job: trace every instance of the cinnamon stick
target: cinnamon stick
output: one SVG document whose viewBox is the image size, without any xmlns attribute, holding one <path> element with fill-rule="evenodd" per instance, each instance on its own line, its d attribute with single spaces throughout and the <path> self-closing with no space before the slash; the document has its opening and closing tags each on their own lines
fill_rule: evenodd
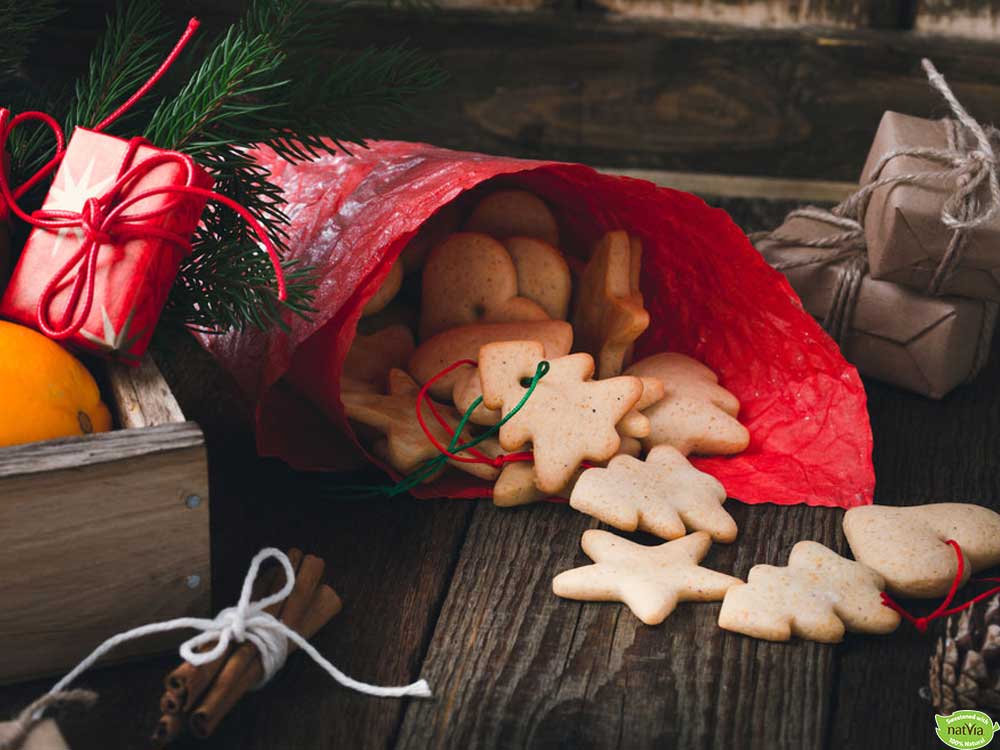
<svg viewBox="0 0 1000 750">
<path fill-rule="evenodd" d="M 184 720 L 178 715 L 163 715 L 160 719 L 155 728 L 151 737 L 151 743 L 154 748 L 162 748 L 180 736 L 184 726 Z"/>
<path fill-rule="evenodd" d="M 263 668 L 259 657 L 251 665 L 243 677 L 242 690 L 237 697 L 236 690 L 228 696 L 226 702 L 208 706 L 202 705 L 191 715 L 190 726 L 193 736 L 204 739 L 212 735 L 221 722 L 242 696 L 258 683 L 263 676 Z M 296 631 L 306 639 L 310 639 L 342 609 L 341 599 L 331 587 L 325 584 L 317 590 L 300 627 Z M 297 646 L 293 642 L 289 647 L 289 655 L 297 650 Z"/>
<path fill-rule="evenodd" d="M 163 714 L 173 715 L 181 713 L 185 703 L 186 695 L 186 690 L 176 691 L 168 688 L 161 697 L 160 708 Z"/>
<path fill-rule="evenodd" d="M 242 646 L 234 654 L 198 707 L 191 713 L 190 726 L 193 735 L 202 738 L 210 736 L 225 716 L 247 692 L 253 688 L 263 677 L 263 666 L 257 649 L 251 644 L 242 644 L 250 648 L 245 650 Z M 303 562 L 296 586 L 289 598 L 280 620 L 305 638 L 310 638 L 341 609 L 341 601 L 333 589 L 326 585 L 318 585 L 324 569 L 323 560 L 308 555 Z"/>
<path fill-rule="evenodd" d="M 166 690 L 185 695 L 181 710 L 191 711 L 225 665 L 236 648 L 236 644 L 231 644 L 227 652 L 211 662 L 201 665 L 193 665 L 185 661 L 165 678 Z M 278 565 L 257 578 L 254 588 L 253 600 L 258 600 L 276 592 L 285 584 L 284 569 Z M 298 569 L 303 559 L 302 551 L 293 547 L 287 554 L 294 570 Z M 266 609 L 274 616 L 279 609 L 280 603 Z M 215 644 L 208 644 L 200 650 L 208 650 Z"/>
</svg>

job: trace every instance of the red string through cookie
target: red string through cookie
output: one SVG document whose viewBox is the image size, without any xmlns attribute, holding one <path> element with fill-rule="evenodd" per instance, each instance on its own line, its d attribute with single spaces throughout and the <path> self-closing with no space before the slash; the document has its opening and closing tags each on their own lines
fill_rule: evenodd
<svg viewBox="0 0 1000 750">
<path fill-rule="evenodd" d="M 464 450 L 472 456 L 463 456 L 453 452 L 436 438 L 426 423 L 421 406 L 426 402 L 433 416 L 453 443 L 456 432 L 450 426 L 437 409 L 432 399 L 427 396 L 430 387 L 440 379 L 462 366 L 478 366 L 476 361 L 469 359 L 463 359 L 453 363 L 430 378 L 421 388 L 418 394 L 416 404 L 416 416 L 424 434 L 440 453 L 448 458 L 459 462 L 487 464 L 499 468 L 507 463 L 529 461 L 533 461 L 533 452 L 526 451 L 500 455 L 494 458 L 489 457 L 473 447 Z M 467 410 L 459 424 L 457 432 L 461 432 L 472 413 L 482 403 L 482 397 L 478 397 Z M 526 394 L 526 399 L 534 389 L 534 382 Z"/>
<path fill-rule="evenodd" d="M 964 573 L 965 563 L 961 548 L 957 541 L 949 539 L 945 542 L 955 550 L 957 558 L 957 570 L 947 595 L 938 607 L 927 616 L 915 617 L 908 612 L 887 593 L 883 591 L 881 595 L 883 605 L 892 609 L 909 622 L 921 633 L 926 633 L 930 621 L 952 615 L 967 609 L 976 603 L 995 594 L 1000 592 L 1000 586 L 996 586 L 955 607 L 948 608 L 961 585 L 962 577 Z M 991 577 L 975 579 L 979 582 L 1000 583 L 1000 578 Z"/>
</svg>

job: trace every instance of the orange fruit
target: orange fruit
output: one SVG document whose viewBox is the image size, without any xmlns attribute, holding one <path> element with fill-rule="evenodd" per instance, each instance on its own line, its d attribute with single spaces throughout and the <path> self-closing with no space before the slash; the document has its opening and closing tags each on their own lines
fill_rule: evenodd
<svg viewBox="0 0 1000 750">
<path fill-rule="evenodd" d="M 102 402 L 97 384 L 83 364 L 55 342 L 26 327 L 0 320 L 0 447 L 111 430 L 111 413 Z"/>
</svg>

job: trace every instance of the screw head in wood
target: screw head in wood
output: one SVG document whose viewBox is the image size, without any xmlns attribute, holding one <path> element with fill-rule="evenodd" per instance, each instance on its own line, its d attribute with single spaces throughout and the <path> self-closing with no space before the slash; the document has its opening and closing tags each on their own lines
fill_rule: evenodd
<svg viewBox="0 0 1000 750">
<path fill-rule="evenodd" d="M 192 509 L 196 509 L 202 503 L 202 499 L 199 495 L 195 494 L 190 494 L 185 499 L 185 504 L 187 508 Z"/>
<path fill-rule="evenodd" d="M 196 574 L 191 574 L 186 577 L 185 582 L 188 588 L 195 589 L 199 587 L 201 582 L 201 576 Z"/>
</svg>

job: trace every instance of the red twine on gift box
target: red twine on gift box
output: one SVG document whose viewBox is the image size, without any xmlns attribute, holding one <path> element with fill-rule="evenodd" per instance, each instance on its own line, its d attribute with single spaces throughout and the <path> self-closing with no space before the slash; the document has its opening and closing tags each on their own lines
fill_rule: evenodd
<svg viewBox="0 0 1000 750">
<path fill-rule="evenodd" d="M 32 226 L 50 231 L 80 228 L 85 236 L 80 247 L 48 282 L 39 299 L 36 314 L 39 329 L 50 338 L 61 340 L 71 337 L 81 329 L 91 312 L 95 294 L 97 261 L 104 246 L 134 239 L 153 237 L 173 244 L 186 252 L 190 250 L 189 238 L 155 225 L 151 221 L 177 208 L 185 198 L 198 198 L 219 203 L 236 212 L 253 231 L 267 253 L 275 273 L 279 301 L 287 301 L 286 283 L 277 250 L 264 228 L 249 210 L 228 196 L 193 184 L 196 169 L 190 156 L 168 151 L 157 153 L 137 165 L 132 163 L 140 146 L 152 144 L 139 136 L 131 139 L 113 184 L 102 196 L 87 198 L 81 211 L 39 209 L 28 215 L 16 201 L 57 166 L 65 154 L 65 136 L 54 118 L 42 112 L 24 112 L 12 118 L 9 110 L 0 108 L 0 153 L 6 154 L 8 140 L 15 127 L 27 121 L 40 121 L 51 129 L 56 141 L 56 155 L 16 190 L 11 188 L 6 169 L 0 169 L 0 191 L 7 206 L 19 218 Z M 160 66 L 132 96 L 93 129 L 101 131 L 123 115 L 157 83 L 176 60 L 199 26 L 198 19 L 192 18 L 183 34 Z M 132 196 L 122 197 L 127 188 L 162 164 L 175 164 L 185 172 L 185 184 L 154 187 Z M 69 300 L 59 321 L 52 321 L 51 306 L 66 281 L 73 283 Z M 148 198 L 163 195 L 179 196 L 157 209 L 128 213 L 127 209 Z M 77 310 L 82 296 L 84 305 Z"/>
<path fill-rule="evenodd" d="M 949 539 L 945 542 L 955 550 L 957 557 L 957 571 L 948 593 L 939 606 L 930 615 L 915 617 L 908 612 L 886 592 L 881 593 L 882 604 L 892 609 L 913 625 L 921 633 L 925 633 L 930 622 L 936 619 L 949 616 L 967 609 L 982 600 L 1000 592 L 1000 586 L 995 587 L 958 606 L 949 608 L 961 584 L 965 564 L 960 545 L 957 541 Z M 978 579 L 977 582 L 1000 582 L 1000 578 L 991 577 Z"/>
</svg>

